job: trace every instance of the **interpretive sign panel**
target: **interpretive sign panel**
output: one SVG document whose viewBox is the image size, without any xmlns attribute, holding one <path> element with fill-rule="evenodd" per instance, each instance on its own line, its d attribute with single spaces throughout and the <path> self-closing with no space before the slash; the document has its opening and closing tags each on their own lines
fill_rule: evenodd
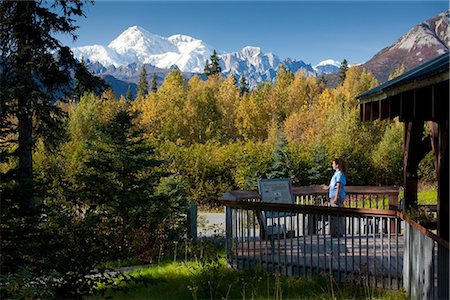
<svg viewBox="0 0 450 300">
<path fill-rule="evenodd" d="M 262 202 L 279 203 L 294 204 L 294 197 L 292 192 L 292 188 L 291 184 L 290 179 L 286 178 L 280 178 L 278 179 L 259 179 L 258 182 L 259 193 L 260 193 Z"/>
<path fill-rule="evenodd" d="M 291 183 L 288 178 L 280 178 L 278 179 L 262 179 L 258 180 L 258 185 L 261 201 L 265 202 L 281 204 L 294 204 L 294 198 Z M 287 234 L 286 221 L 286 217 L 292 216 L 296 214 L 285 212 L 279 212 L 266 211 L 262 212 L 259 212 L 258 217 L 265 232 L 266 237 L 271 236 L 283 237 Z M 282 224 L 276 224 L 280 222 Z"/>
</svg>

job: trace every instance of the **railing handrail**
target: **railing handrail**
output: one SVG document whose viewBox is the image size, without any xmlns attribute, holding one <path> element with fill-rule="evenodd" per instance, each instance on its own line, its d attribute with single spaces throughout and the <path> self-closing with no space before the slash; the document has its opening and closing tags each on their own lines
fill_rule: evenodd
<svg viewBox="0 0 450 300">
<path fill-rule="evenodd" d="M 395 195 L 399 195 L 399 187 L 389 186 L 345 186 L 346 194 L 372 194 Z M 323 189 L 322 186 L 316 186 L 305 186 L 293 187 L 293 191 L 294 195 L 316 194 L 320 194 L 327 195 L 328 191 Z"/>
<path fill-rule="evenodd" d="M 345 187 L 347 195 L 381 195 L 398 196 L 399 192 L 399 188 L 397 187 L 385 186 L 381 187 L 369 186 L 347 186 Z M 258 192 L 253 190 L 235 190 L 226 193 L 226 194 L 218 200 L 239 200 L 256 199 L 260 199 L 260 196 Z M 294 196 L 313 195 L 327 195 L 328 191 L 323 189 L 321 186 L 302 186 L 298 187 L 292 187 Z"/>
<path fill-rule="evenodd" d="M 398 217 L 397 211 L 393 210 L 372 209 L 360 208 L 347 208 L 333 207 L 309 205 L 285 204 L 271 203 L 257 202 L 234 200 L 219 200 L 220 203 L 228 207 L 241 208 L 255 210 L 275 211 L 286 212 L 304 213 L 328 215 L 362 216 L 387 216 Z"/>
<path fill-rule="evenodd" d="M 428 230 L 408 217 L 404 214 L 400 212 L 397 212 L 398 217 L 412 226 L 419 231 L 419 232 L 428 237 L 443 247 L 450 250 L 450 243 L 432 232 Z"/>
</svg>

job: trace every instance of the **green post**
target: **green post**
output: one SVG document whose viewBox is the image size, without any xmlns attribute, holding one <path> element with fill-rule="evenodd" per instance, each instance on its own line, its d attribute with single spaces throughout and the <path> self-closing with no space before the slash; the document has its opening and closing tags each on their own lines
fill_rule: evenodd
<svg viewBox="0 0 450 300">
<path fill-rule="evenodd" d="M 192 242 L 196 242 L 197 240 L 197 206 L 194 202 L 189 205 L 188 214 L 189 232 Z"/>
</svg>

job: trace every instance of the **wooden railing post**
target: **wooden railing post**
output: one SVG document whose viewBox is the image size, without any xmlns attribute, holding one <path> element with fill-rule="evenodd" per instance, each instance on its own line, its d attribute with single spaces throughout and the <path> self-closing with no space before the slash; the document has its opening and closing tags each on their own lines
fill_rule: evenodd
<svg viewBox="0 0 450 300">
<path fill-rule="evenodd" d="M 397 193 L 393 193 L 389 194 L 389 204 L 388 209 L 398 211 L 398 190 Z M 396 234 L 396 233 L 401 231 L 401 229 L 399 226 L 397 229 L 396 225 L 396 221 L 393 219 L 391 219 L 390 222 L 390 234 Z M 399 223 L 398 223 L 399 225 L 401 224 Z"/>
</svg>

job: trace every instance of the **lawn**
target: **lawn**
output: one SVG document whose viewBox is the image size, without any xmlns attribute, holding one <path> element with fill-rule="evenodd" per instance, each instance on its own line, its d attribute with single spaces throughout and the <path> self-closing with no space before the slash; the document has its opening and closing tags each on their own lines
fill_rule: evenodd
<svg viewBox="0 0 450 300">
<path fill-rule="evenodd" d="M 226 262 L 222 255 L 217 257 L 162 263 L 158 265 L 139 269 L 131 273 L 135 277 L 141 276 L 152 281 L 147 287 L 143 284 L 127 283 L 127 292 L 107 291 L 105 296 L 114 299 L 406 299 L 405 293 L 398 291 L 391 291 L 351 285 L 338 285 L 326 276 L 314 278 L 296 278 L 270 274 L 262 270 L 250 271 L 236 271 L 226 267 Z"/>
<path fill-rule="evenodd" d="M 437 186 L 435 185 L 419 185 L 418 188 L 418 204 L 421 205 L 426 205 L 437 204 Z M 404 198 L 404 193 L 402 189 L 399 194 L 399 200 Z"/>
</svg>

